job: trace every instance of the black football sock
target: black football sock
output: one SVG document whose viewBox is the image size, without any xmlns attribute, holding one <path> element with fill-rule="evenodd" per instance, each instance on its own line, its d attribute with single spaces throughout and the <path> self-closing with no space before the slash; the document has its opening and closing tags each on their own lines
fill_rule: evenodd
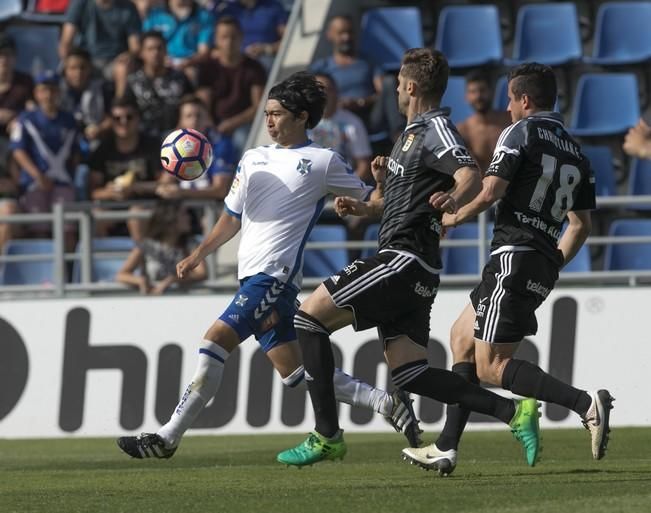
<svg viewBox="0 0 651 513">
<path fill-rule="evenodd" d="M 462 408 L 457 405 L 447 405 L 446 419 L 444 427 L 436 441 L 436 445 L 439 450 L 444 451 L 457 448 L 466 425 L 470 414 L 470 410 Z M 452 366 L 452 371 L 456 373 L 467 381 L 474 384 L 478 385 L 480 381 L 477 375 L 476 368 L 476 364 L 471 362 L 460 362 Z"/>
<path fill-rule="evenodd" d="M 395 385 L 415 394 L 428 397 L 449 404 L 458 404 L 463 408 L 482 413 L 495 417 L 507 424 L 511 421 L 515 413 L 515 405 L 513 401 L 502 397 L 467 381 L 456 373 L 447 370 L 429 367 L 426 360 L 419 360 L 400 366 L 392 371 L 392 378 Z"/>
<path fill-rule="evenodd" d="M 523 360 L 512 359 L 506 364 L 502 377 L 502 387 L 522 396 L 535 398 L 542 401 L 549 402 L 561 405 L 576 412 L 580 415 L 585 415 L 591 404 L 591 396 L 586 392 L 575 388 L 555 378 L 535 365 Z"/>
<path fill-rule="evenodd" d="M 334 368 L 334 358 L 329 337 L 329 332 L 318 320 L 306 313 L 299 310 L 295 316 L 294 323 L 303 356 L 303 363 L 305 370 L 305 380 L 311 399 L 316 421 L 315 430 L 321 435 L 328 438 L 335 436 L 339 429 L 333 380 Z"/>
</svg>

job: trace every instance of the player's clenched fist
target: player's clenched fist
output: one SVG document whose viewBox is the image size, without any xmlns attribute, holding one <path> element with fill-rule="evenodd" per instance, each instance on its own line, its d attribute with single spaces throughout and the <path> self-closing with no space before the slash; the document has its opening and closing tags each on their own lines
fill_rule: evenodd
<svg viewBox="0 0 651 513">
<path fill-rule="evenodd" d="M 371 171 L 376 182 L 381 183 L 386 179 L 386 175 L 389 157 L 385 156 L 376 156 L 371 163 Z"/>
<path fill-rule="evenodd" d="M 345 196 L 341 197 L 335 197 L 334 204 L 335 211 L 342 219 L 348 215 L 361 216 L 367 215 L 367 204 L 360 200 L 350 197 Z"/>
</svg>

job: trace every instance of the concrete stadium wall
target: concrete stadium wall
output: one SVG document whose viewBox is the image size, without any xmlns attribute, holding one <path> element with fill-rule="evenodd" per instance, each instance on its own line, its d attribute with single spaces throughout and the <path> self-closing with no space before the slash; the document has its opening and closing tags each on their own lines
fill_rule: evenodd
<svg viewBox="0 0 651 513">
<path fill-rule="evenodd" d="M 230 302 L 230 296 L 220 296 L 19 301 L 3 302 L 0 314 L 0 438 L 87 436 L 104 436 L 155 430 L 167 419 L 194 370 L 196 349 L 205 330 Z M 651 411 L 638 405 L 648 404 L 648 376 L 651 372 L 651 347 L 647 330 L 651 288 L 613 288 L 605 289 L 563 289 L 553 292 L 538 312 L 539 333 L 523 344 L 522 356 L 581 388 L 608 387 L 617 399 L 612 418 L 613 425 L 651 425 Z M 191 434 L 305 432 L 314 427 L 307 393 L 284 388 L 254 340 L 249 340 L 228 361 L 222 388 L 215 401 L 209 404 Z M 349 329 L 334 333 L 337 357 L 343 370 L 386 388 L 389 377 L 374 330 L 356 333 Z M 439 294 L 433 310 L 431 326 L 430 358 L 433 365 L 449 368 L 452 361 L 447 347 L 448 329 L 467 301 L 467 292 L 446 291 Z M 381 417 L 343 404 L 340 409 L 341 425 L 348 431 L 383 431 L 390 429 Z M 417 410 L 428 432 L 441 429 L 445 408 L 434 401 L 416 399 Z M 579 427 L 577 416 L 553 405 L 543 406 L 543 427 Z M 502 426 L 473 416 L 470 429 L 498 428 Z"/>
</svg>

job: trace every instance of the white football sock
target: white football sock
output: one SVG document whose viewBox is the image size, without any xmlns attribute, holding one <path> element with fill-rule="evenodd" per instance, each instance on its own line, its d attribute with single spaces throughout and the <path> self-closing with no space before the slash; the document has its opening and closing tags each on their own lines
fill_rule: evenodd
<svg viewBox="0 0 651 513">
<path fill-rule="evenodd" d="M 367 408 L 386 416 L 390 414 L 393 406 L 392 396 L 385 391 L 376 388 L 347 374 L 340 369 L 335 368 L 333 379 L 335 390 L 335 396 L 338 401 L 352 405 Z"/>
<path fill-rule="evenodd" d="M 333 379 L 336 401 L 373 410 L 385 416 L 390 415 L 393 407 L 393 400 L 390 394 L 385 391 L 378 389 L 343 372 L 341 369 L 335 368 Z M 285 385 L 302 389 L 306 388 L 304 377 L 304 368 L 301 366 L 291 374 L 282 380 Z"/>
<path fill-rule="evenodd" d="M 202 347 L 200 348 L 197 368 L 191 381 L 167 423 L 159 429 L 157 433 L 165 442 L 167 447 L 174 447 L 178 445 L 184 433 L 194 422 L 210 399 L 214 397 L 219 388 L 223 374 L 224 364 L 230 353 L 216 343 L 204 339 Z"/>
</svg>

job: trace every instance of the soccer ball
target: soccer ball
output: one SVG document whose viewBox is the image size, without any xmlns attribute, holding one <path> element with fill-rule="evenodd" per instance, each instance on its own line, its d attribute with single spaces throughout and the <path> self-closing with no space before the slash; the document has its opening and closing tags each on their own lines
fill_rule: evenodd
<svg viewBox="0 0 651 513">
<path fill-rule="evenodd" d="M 162 166 L 166 171 L 180 179 L 188 181 L 198 179 L 210 166 L 213 158 L 212 145 L 204 135 L 197 131 L 192 129 L 177 129 L 166 137 L 162 144 L 160 157 Z"/>
</svg>

